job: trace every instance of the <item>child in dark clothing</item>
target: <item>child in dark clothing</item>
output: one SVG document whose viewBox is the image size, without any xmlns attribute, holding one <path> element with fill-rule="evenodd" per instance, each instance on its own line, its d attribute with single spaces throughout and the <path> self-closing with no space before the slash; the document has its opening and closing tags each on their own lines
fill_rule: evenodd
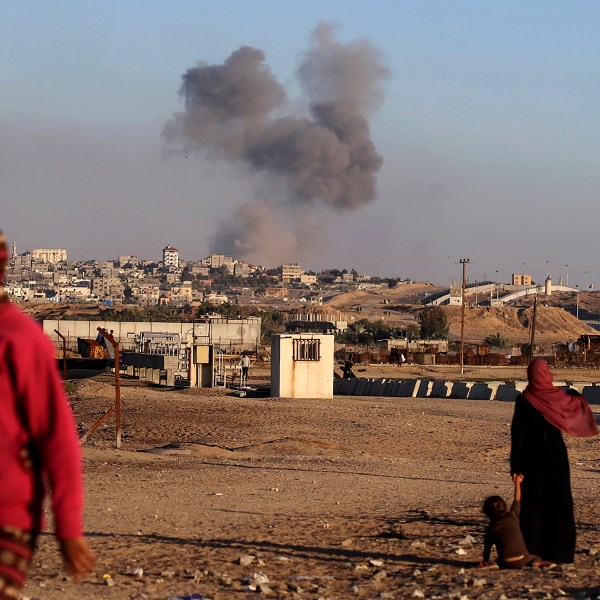
<svg viewBox="0 0 600 600">
<path fill-rule="evenodd" d="M 526 566 L 540 567 L 550 565 L 537 556 L 529 554 L 520 529 L 519 518 L 521 495 L 521 483 L 525 477 L 521 474 L 515 474 L 513 478 L 514 482 L 514 501 L 509 511 L 505 502 L 500 496 L 491 496 L 485 500 L 482 510 L 489 518 L 490 522 L 485 534 L 484 543 L 483 562 L 478 566 L 485 567 L 494 565 L 489 561 L 492 548 L 495 544 L 498 557 L 497 564 L 502 569 L 519 569 Z"/>
</svg>

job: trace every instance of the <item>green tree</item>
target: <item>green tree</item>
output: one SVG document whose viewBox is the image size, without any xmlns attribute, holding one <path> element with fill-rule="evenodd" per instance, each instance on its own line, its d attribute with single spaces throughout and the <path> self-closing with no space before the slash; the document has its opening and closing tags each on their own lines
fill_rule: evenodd
<svg viewBox="0 0 600 600">
<path fill-rule="evenodd" d="M 498 332 L 494 334 L 489 336 L 484 339 L 484 343 L 490 346 L 500 348 L 506 348 L 511 347 L 512 343 L 510 339 Z"/>
<path fill-rule="evenodd" d="M 424 339 L 447 339 L 449 332 L 449 328 L 446 315 L 442 308 L 438 306 L 433 306 L 423 310 L 420 315 L 420 336 Z"/>
<path fill-rule="evenodd" d="M 265 311 L 260 313 L 261 323 L 261 341 L 264 343 L 268 342 L 272 333 L 279 333 L 283 331 L 285 320 L 285 314 L 279 311 Z"/>
</svg>

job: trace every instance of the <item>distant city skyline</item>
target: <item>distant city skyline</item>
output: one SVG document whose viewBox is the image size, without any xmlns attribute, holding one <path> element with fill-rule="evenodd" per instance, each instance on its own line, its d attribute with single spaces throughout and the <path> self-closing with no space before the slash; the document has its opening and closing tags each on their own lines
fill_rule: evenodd
<svg viewBox="0 0 600 600">
<path fill-rule="evenodd" d="M 293 3 L 235 0 L 213 3 L 106 0 L 102 3 L 68 0 L 57 4 L 36 1 L 6 5 L 0 25 L 0 86 L 0 166 L 1 228 L 22 249 L 64 247 L 72 258 L 111 259 L 122 253 L 158 257 L 165 241 L 181 249 L 183 259 L 208 255 L 219 231 L 240 233 L 236 216 L 249 200 L 278 200 L 295 235 L 275 220 L 273 203 L 253 204 L 242 223 L 270 224 L 257 238 L 273 237 L 269 266 L 297 260 L 307 269 L 344 268 L 381 276 L 404 277 L 446 285 L 461 278 L 460 257 L 470 257 L 469 279 L 507 277 L 525 270 L 541 282 L 550 268 L 554 280 L 568 278 L 571 285 L 597 284 L 600 274 L 596 250 L 600 189 L 597 162 L 600 146 L 598 69 L 600 4 L 576 0 L 567 4 L 554 0 L 492 3 L 381 0 L 375 8 L 357 0 Z M 322 23 L 336 24 L 335 39 L 342 48 L 372 48 L 389 77 L 381 78 L 381 98 L 366 112 L 372 141 L 384 164 L 374 169 L 375 197 L 340 212 L 302 196 L 312 212 L 288 210 L 289 189 L 266 183 L 263 162 L 227 163 L 206 152 L 206 140 L 186 154 L 168 148 L 162 135 L 166 124 L 186 108 L 179 92 L 183 75 L 200 65 L 223 65 L 242 45 L 258 49 L 289 101 L 272 115 L 307 119 L 311 82 L 329 77 L 332 57 L 321 54 L 304 71 L 304 88 L 295 73 L 313 47 L 310 36 Z M 360 72 L 360 62 L 353 61 L 347 76 Z"/>
<path fill-rule="evenodd" d="M 533 282 L 541 285 L 549 274 L 555 283 L 560 281 L 565 285 L 591 291 L 596 290 L 595 271 L 582 270 L 575 266 L 561 263 L 557 264 L 546 261 L 542 264 L 530 263 L 514 263 L 504 262 L 494 263 L 485 258 L 480 263 L 469 257 L 467 273 L 468 282 L 472 283 L 487 281 L 491 282 L 510 283 L 513 275 L 518 274 L 531 275 Z M 457 275 L 451 275 L 447 281 L 436 281 L 405 276 L 400 273 L 394 275 L 375 272 L 360 271 L 350 264 L 332 264 L 318 268 L 311 268 L 309 264 L 298 259 L 263 264 L 248 261 L 245 257 L 225 254 L 229 257 L 242 262 L 246 262 L 269 269 L 277 268 L 287 264 L 298 264 L 307 271 L 319 272 L 330 269 L 347 270 L 356 270 L 360 275 L 384 278 L 388 277 L 392 278 L 413 279 L 417 281 L 433 283 L 440 286 L 446 286 L 453 282 L 460 283 L 462 276 L 461 258 L 448 256 L 440 259 L 457 266 Z M 94 260 L 98 261 L 117 262 L 120 256 L 134 256 L 141 260 L 150 260 L 158 263 L 163 260 L 164 249 L 176 250 L 180 260 L 187 262 L 198 262 L 215 253 L 186 252 L 174 244 L 168 243 L 162 245 L 159 249 L 147 255 L 139 252 L 117 252 L 113 255 L 100 257 L 94 256 L 72 256 L 68 249 L 58 245 L 55 249 L 47 248 L 43 250 L 61 249 L 67 251 L 67 260 L 80 261 Z M 13 239 L 10 243 L 11 253 L 14 245 L 18 254 L 40 250 L 41 246 L 21 247 Z M 495 265 L 501 268 L 489 270 Z"/>
</svg>

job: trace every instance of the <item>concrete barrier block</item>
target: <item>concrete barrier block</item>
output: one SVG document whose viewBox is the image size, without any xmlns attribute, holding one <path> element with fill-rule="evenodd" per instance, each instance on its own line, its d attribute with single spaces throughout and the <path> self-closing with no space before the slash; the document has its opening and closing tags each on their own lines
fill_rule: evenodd
<svg viewBox="0 0 600 600">
<path fill-rule="evenodd" d="M 369 380 L 365 378 L 358 378 L 357 381 L 357 387 L 356 387 L 354 395 L 361 396 L 365 395 L 365 391 L 370 383 L 370 380 Z"/>
<path fill-rule="evenodd" d="M 382 387 L 383 387 L 381 395 L 384 397 L 389 397 L 393 395 L 392 392 L 392 388 L 394 384 L 394 381 L 389 379 L 385 379 L 382 383 Z"/>
<path fill-rule="evenodd" d="M 389 395 L 392 397 L 396 397 L 401 396 L 399 392 L 401 387 L 401 382 L 398 380 L 394 380 L 390 382 Z"/>
<path fill-rule="evenodd" d="M 401 381 L 399 387 L 398 392 L 398 396 L 403 397 L 414 397 L 417 388 L 417 384 L 418 380 L 412 379 L 406 379 Z"/>
<path fill-rule="evenodd" d="M 347 395 L 356 395 L 357 385 L 358 387 L 359 379 L 357 378 L 352 378 L 343 380 L 345 382 L 344 385 L 344 393 Z"/>
<path fill-rule="evenodd" d="M 488 400 L 491 398 L 492 392 L 491 388 L 485 383 L 474 383 L 471 388 L 469 392 L 468 399 L 483 400 Z"/>
<path fill-rule="evenodd" d="M 368 396 L 380 396 L 384 395 L 383 393 L 384 389 L 384 385 L 383 380 L 379 379 L 375 379 L 371 381 L 371 384 L 368 391 Z"/>
<path fill-rule="evenodd" d="M 175 373 L 173 369 L 167 369 L 166 381 L 166 385 L 172 388 L 175 384 Z"/>
<path fill-rule="evenodd" d="M 453 382 L 451 386 L 450 395 L 451 398 L 464 399 L 468 398 L 469 392 L 472 384 L 466 382 L 462 382 Z"/>
<path fill-rule="evenodd" d="M 500 385 L 502 385 L 502 382 L 488 382 L 487 384 L 491 391 L 490 400 L 495 400 L 497 395 L 498 390 Z"/>
<path fill-rule="evenodd" d="M 511 384 L 500 384 L 497 390 L 495 399 L 499 401 L 503 401 L 514 402 L 519 394 L 515 386 Z"/>
<path fill-rule="evenodd" d="M 444 398 L 448 397 L 450 390 L 450 386 L 447 382 L 439 381 L 433 381 L 431 389 L 429 396 L 436 398 Z"/>
<path fill-rule="evenodd" d="M 428 397 L 432 386 L 433 381 L 427 380 L 420 380 L 417 389 L 416 387 L 416 392 L 415 397 L 424 398 Z"/>
<path fill-rule="evenodd" d="M 588 385 L 583 388 L 582 392 L 583 396 L 587 399 L 588 403 L 593 404 L 600 404 L 600 386 L 590 386 Z"/>
</svg>

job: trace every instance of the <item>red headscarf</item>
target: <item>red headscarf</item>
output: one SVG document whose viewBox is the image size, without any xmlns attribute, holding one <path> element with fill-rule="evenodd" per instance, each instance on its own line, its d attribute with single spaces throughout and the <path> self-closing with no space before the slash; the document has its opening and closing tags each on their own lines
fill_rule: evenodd
<svg viewBox="0 0 600 600">
<path fill-rule="evenodd" d="M 545 359 L 536 359 L 529 364 L 528 371 L 528 384 L 522 395 L 549 422 L 565 433 L 577 437 L 591 437 L 599 433 L 594 416 L 586 399 L 580 395 L 572 395 L 553 385 L 553 378 Z"/>
</svg>

